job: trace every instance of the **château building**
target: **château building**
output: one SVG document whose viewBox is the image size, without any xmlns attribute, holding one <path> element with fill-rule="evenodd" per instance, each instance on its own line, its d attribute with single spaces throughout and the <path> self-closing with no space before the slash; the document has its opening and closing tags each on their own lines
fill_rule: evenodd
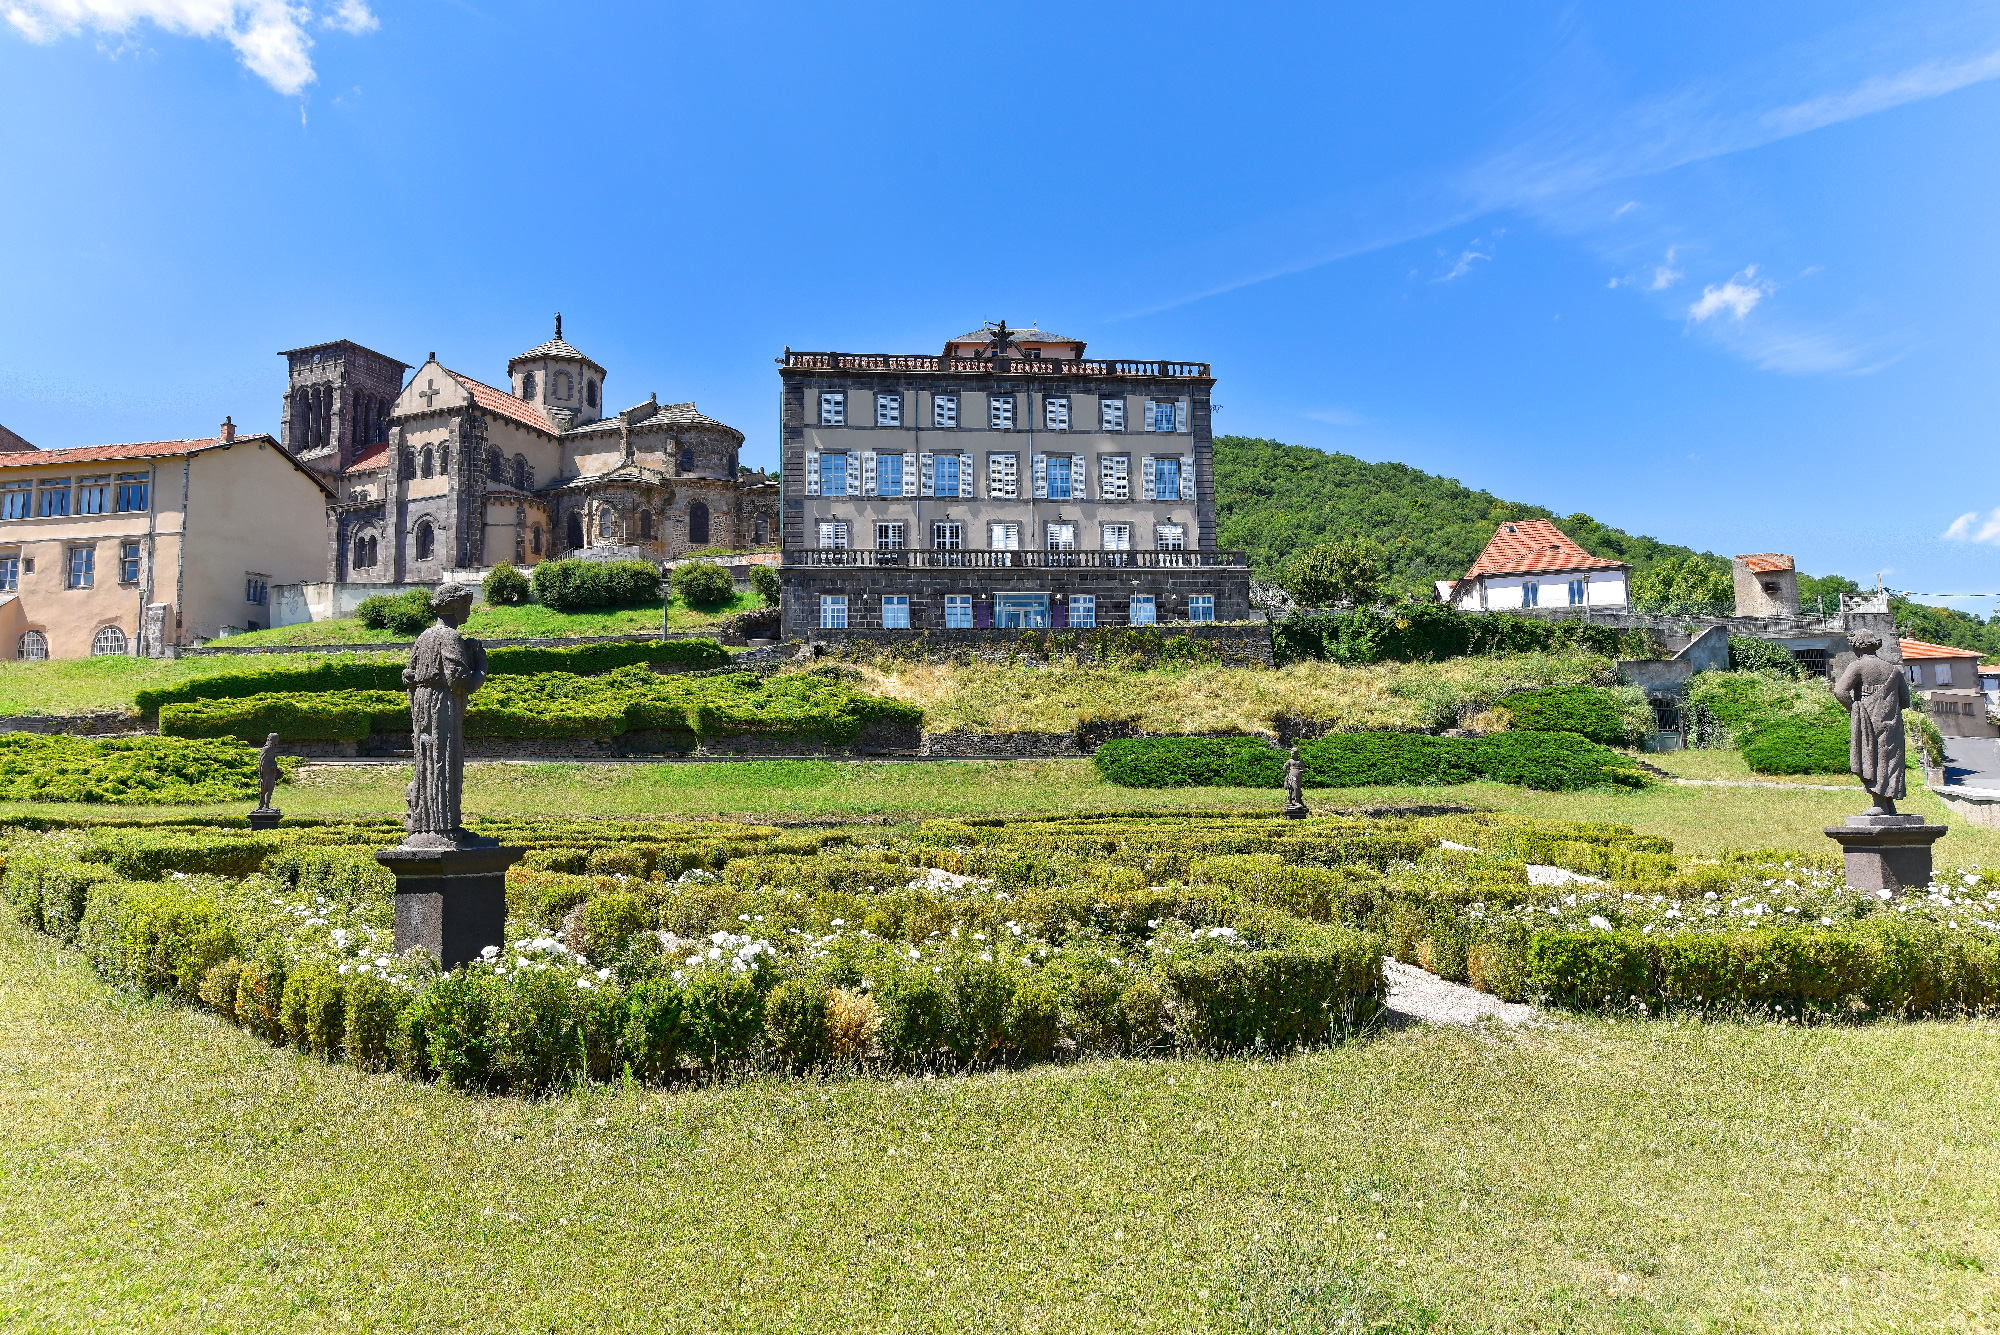
<svg viewBox="0 0 2000 1335">
<path fill-rule="evenodd" d="M 780 364 L 784 498 L 782 620 L 786 638 L 850 629 L 1082 628 L 1249 619 L 1249 570 L 1244 554 L 1216 549 L 1210 411 L 1213 380 L 1207 362 L 1087 360 L 1084 341 L 999 323 L 949 341 L 938 356 L 786 351 Z"/>
</svg>

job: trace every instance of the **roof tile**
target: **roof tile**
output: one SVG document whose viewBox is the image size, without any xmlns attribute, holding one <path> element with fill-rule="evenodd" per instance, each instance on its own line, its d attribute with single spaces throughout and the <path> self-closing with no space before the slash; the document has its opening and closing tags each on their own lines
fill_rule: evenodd
<svg viewBox="0 0 2000 1335">
<path fill-rule="evenodd" d="M 475 405 L 488 412 L 505 417 L 536 430 L 550 434 L 560 434 L 555 425 L 537 406 L 449 368 L 441 368 L 464 386 L 473 398 Z"/>
<path fill-rule="evenodd" d="M 0 468 L 11 467 L 79 464 L 143 458 L 183 456 L 222 444 L 218 437 L 201 439 L 90 446 L 59 450 L 39 450 L 0 454 Z M 236 441 L 270 440 L 262 436 L 237 436 Z"/>
<path fill-rule="evenodd" d="M 1901 653 L 1904 660 L 1915 659 L 1978 658 L 1980 651 L 1936 644 L 1908 638 L 1900 638 Z"/>
<path fill-rule="evenodd" d="M 1747 569 L 1754 573 L 1777 573 L 1793 571 L 1795 567 L 1791 555 L 1775 553 L 1739 555 L 1736 559 L 1744 562 Z"/>
<path fill-rule="evenodd" d="M 1485 575 L 1548 573 L 1577 570 L 1629 569 L 1628 563 L 1591 556 L 1550 522 L 1543 520 L 1522 520 L 1502 524 L 1464 578 L 1472 579 Z"/>
</svg>

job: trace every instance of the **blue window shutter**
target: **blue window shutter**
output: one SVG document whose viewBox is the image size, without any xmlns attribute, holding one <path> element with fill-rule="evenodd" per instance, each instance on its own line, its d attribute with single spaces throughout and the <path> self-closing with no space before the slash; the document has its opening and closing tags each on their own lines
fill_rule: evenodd
<svg viewBox="0 0 2000 1335">
<path fill-rule="evenodd" d="M 992 622 L 993 606 L 990 601 L 981 600 L 974 603 L 974 628 L 991 628 Z"/>
</svg>

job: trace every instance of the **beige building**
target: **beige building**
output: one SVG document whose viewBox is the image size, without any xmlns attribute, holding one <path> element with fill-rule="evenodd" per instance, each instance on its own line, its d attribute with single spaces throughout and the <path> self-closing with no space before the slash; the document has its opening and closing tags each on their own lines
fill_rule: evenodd
<svg viewBox="0 0 2000 1335">
<path fill-rule="evenodd" d="M 268 586 L 318 578 L 324 568 L 324 517 L 329 488 L 269 435 L 239 435 L 227 420 L 216 438 L 0 453 L 0 657 L 38 659 L 107 654 L 161 654 L 166 646 L 269 625 Z"/>
<path fill-rule="evenodd" d="M 1731 564 L 1736 616 L 1795 616 L 1799 614 L 1799 599 L 1794 561 L 1790 555 L 1777 553 L 1736 555 Z"/>
<path fill-rule="evenodd" d="M 1922 696 L 1942 736 L 1985 737 L 2000 736 L 2000 729 L 1988 717 L 1988 700 L 1982 688 L 1979 652 L 1904 637 L 1900 639 L 1900 657 L 1913 694 Z"/>
</svg>

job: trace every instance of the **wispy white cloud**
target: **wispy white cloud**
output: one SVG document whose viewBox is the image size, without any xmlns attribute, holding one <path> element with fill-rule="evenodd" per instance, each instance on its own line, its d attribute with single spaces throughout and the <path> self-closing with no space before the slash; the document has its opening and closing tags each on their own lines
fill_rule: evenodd
<svg viewBox="0 0 2000 1335">
<path fill-rule="evenodd" d="M 176 35 L 229 42 L 247 68 L 284 95 L 297 95 L 317 80 L 310 54 L 314 42 L 307 30 L 314 17 L 308 6 L 283 0 L 0 0 L 0 17 L 32 42 L 48 43 L 86 29 L 127 38 L 141 25 L 149 24 Z M 359 35 L 375 30 L 380 24 L 365 0 L 343 0 L 320 20 L 325 26 Z"/>
<path fill-rule="evenodd" d="M 2000 507 L 1982 516 L 1978 511 L 1968 512 L 1955 519 L 1942 535 L 1941 539 L 2000 545 Z"/>
<path fill-rule="evenodd" d="M 1469 246 L 1462 250 L 1448 270 L 1432 280 L 1436 282 L 1449 282 L 1470 273 L 1474 264 L 1493 259 L 1493 245 L 1475 238 Z"/>
<path fill-rule="evenodd" d="M 1740 322 L 1766 297 L 1776 290 L 1774 284 L 1757 277 L 1756 265 L 1750 265 L 1723 284 L 1706 286 L 1701 297 L 1689 306 L 1687 316 L 1691 321 L 1699 323 L 1726 312 Z"/>
<path fill-rule="evenodd" d="M 1648 284 L 1648 291 L 1662 291 L 1672 286 L 1684 276 L 1684 272 L 1673 267 L 1677 248 L 1669 247 L 1665 255 L 1664 261 L 1655 267 L 1651 279 Z"/>
</svg>

